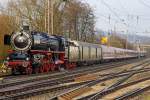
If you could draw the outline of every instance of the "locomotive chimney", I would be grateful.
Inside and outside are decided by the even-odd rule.
[[[29,20],[27,19],[23,19],[22,22],[22,27],[21,27],[23,31],[28,32],[30,31]]]

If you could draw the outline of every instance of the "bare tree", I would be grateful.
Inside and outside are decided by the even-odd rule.
[[[94,16],[93,11],[88,4],[83,3],[78,0],[70,0],[69,3],[68,1],[64,7],[64,10],[59,10],[59,6],[61,5],[61,2],[54,4],[54,33],[59,35],[63,35],[66,33],[70,34],[69,35],[69,38],[79,40],[84,40],[82,41],[90,40],[86,38],[90,37],[89,38],[94,36],[94,24],[95,24],[94,20]],[[6,11],[5,9],[5,14],[9,15],[7,16],[11,16],[15,19],[14,27],[19,30],[19,29],[25,19],[29,24],[32,29],[37,31],[48,32],[45,30],[45,26],[46,22],[45,19],[48,13],[46,0],[17,0],[14,2],[15,1],[10,1],[8,4]]]
[[[92,34],[93,36],[94,32],[94,26],[95,24],[93,11],[92,10],[88,4],[85,4],[75,0],[74,0],[66,7],[65,12],[65,17],[66,21],[67,21],[65,25],[67,26],[65,27],[66,31],[69,33],[69,37],[73,39],[86,41],[88,39],[85,39],[89,36],[88,35]]]

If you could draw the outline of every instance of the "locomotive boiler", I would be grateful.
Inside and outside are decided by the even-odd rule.
[[[12,34],[11,37],[11,44],[15,50],[21,52],[25,52],[32,49],[33,50],[45,50],[60,51],[64,51],[64,49],[65,39],[61,37],[57,36],[49,36],[48,34],[40,32],[29,32],[23,31],[21,32],[17,32]]]

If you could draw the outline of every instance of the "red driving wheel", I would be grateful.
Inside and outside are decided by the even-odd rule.
[[[44,71],[44,69],[42,65],[40,68],[40,73],[43,73]]]
[[[49,72],[49,65],[47,64],[45,64],[44,67],[45,72]]]
[[[35,74],[39,73],[39,67],[36,67],[34,70]]]
[[[31,67],[27,67],[26,70],[26,74],[30,75],[31,73],[32,75],[32,68]]]
[[[52,63],[50,69],[51,67],[51,71],[54,71],[55,69],[55,64]]]

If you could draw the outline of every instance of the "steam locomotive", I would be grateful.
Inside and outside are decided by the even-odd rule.
[[[138,51],[123,49],[112,47],[102,45],[83,42],[77,41],[73,41],[60,36],[54,36],[56,35],[51,36],[47,33],[32,31],[19,31],[21,32],[16,32],[12,33],[10,40],[11,45],[13,48],[13,50],[9,51],[9,55],[6,59],[5,64],[7,67],[12,69],[12,74],[20,73],[23,74],[41,73],[56,70],[68,69],[72,69],[80,65],[91,64],[96,63],[100,63],[104,61],[115,60],[125,59],[129,58],[144,57],[146,52],[142,51]]]

